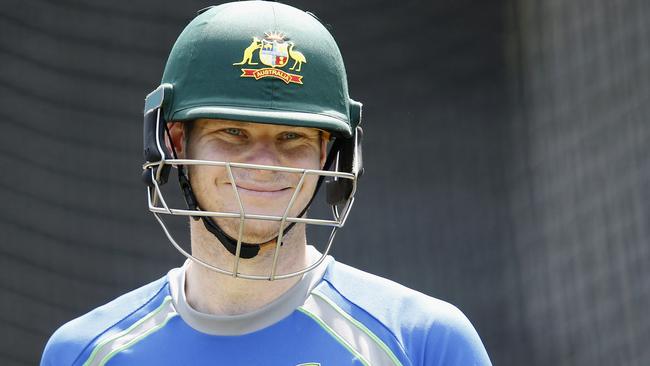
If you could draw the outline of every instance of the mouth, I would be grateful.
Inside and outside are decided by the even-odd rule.
[[[239,183],[236,186],[239,194],[243,194],[264,197],[273,197],[278,196],[290,191],[291,187],[266,186],[253,184]]]

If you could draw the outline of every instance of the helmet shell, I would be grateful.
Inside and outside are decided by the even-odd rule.
[[[320,128],[347,137],[352,135],[360,119],[360,104],[349,99],[346,73],[342,57],[334,38],[318,19],[311,14],[281,3],[261,1],[239,1],[209,8],[201,13],[187,25],[174,44],[165,67],[162,83],[170,92],[162,105],[166,121],[183,121],[201,118],[215,118]]]

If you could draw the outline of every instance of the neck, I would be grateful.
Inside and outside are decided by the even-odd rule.
[[[248,313],[263,307],[279,297],[299,281],[300,275],[286,279],[270,281],[266,280],[252,280],[236,278],[213,271],[191,260],[186,273],[186,282],[185,289],[187,301],[195,310],[206,313],[218,315],[234,315]],[[191,229],[192,255],[217,267],[232,271],[235,257],[223,247],[211,233],[207,232],[200,221],[191,220]],[[278,274],[293,272],[306,267],[308,263],[304,225],[295,225],[283,239],[283,245],[280,250],[276,272]],[[241,273],[267,276],[271,271],[275,249],[275,241],[263,245],[258,255],[250,259],[240,259],[238,270]]]

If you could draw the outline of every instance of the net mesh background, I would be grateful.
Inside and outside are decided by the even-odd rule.
[[[346,60],[352,97],[364,102],[364,157],[366,167],[353,212],[334,243],[335,258],[458,305],[475,325],[495,365],[650,365],[650,321],[645,313],[650,306],[650,130],[650,3],[644,0],[499,1],[336,1],[317,4],[299,0],[288,3],[312,11],[330,25]],[[162,275],[182,262],[147,209],[141,180],[142,99],[159,82],[166,57],[176,37],[198,9],[211,4],[200,1],[84,2],[77,0],[4,0],[0,15],[0,230],[0,363],[4,365],[36,365],[48,336],[61,324]]]
[[[524,1],[517,4],[516,23],[520,31],[518,95],[520,110],[513,124],[515,146],[511,171],[513,241],[521,272],[521,298],[525,308],[521,318],[528,329],[530,359],[533,364],[600,365],[644,365],[650,363],[650,352],[644,344],[650,332],[650,321],[647,316],[650,300],[648,279],[650,274],[650,218],[648,209],[650,201],[650,128],[648,117],[650,110],[650,4],[642,1],[605,2],[601,1]]]

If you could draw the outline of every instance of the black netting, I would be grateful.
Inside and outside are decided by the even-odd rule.
[[[650,125],[650,7],[645,0],[598,1],[465,0],[428,2],[341,1],[289,3],[312,11],[331,26],[346,60],[352,97],[364,102],[365,170],[353,212],[333,245],[336,258],[458,305],[475,324],[495,365],[650,365],[650,352],[644,346],[650,332],[645,310],[650,308],[650,214]],[[145,94],[158,85],[170,46],[196,10],[211,4],[201,1],[86,2],[79,0],[4,0],[0,16],[0,167],[0,233],[0,365],[37,364],[45,341],[60,324],[127,291],[155,279],[182,262],[146,209],[145,188],[141,182],[142,104]],[[182,222],[174,230],[185,230]]]

